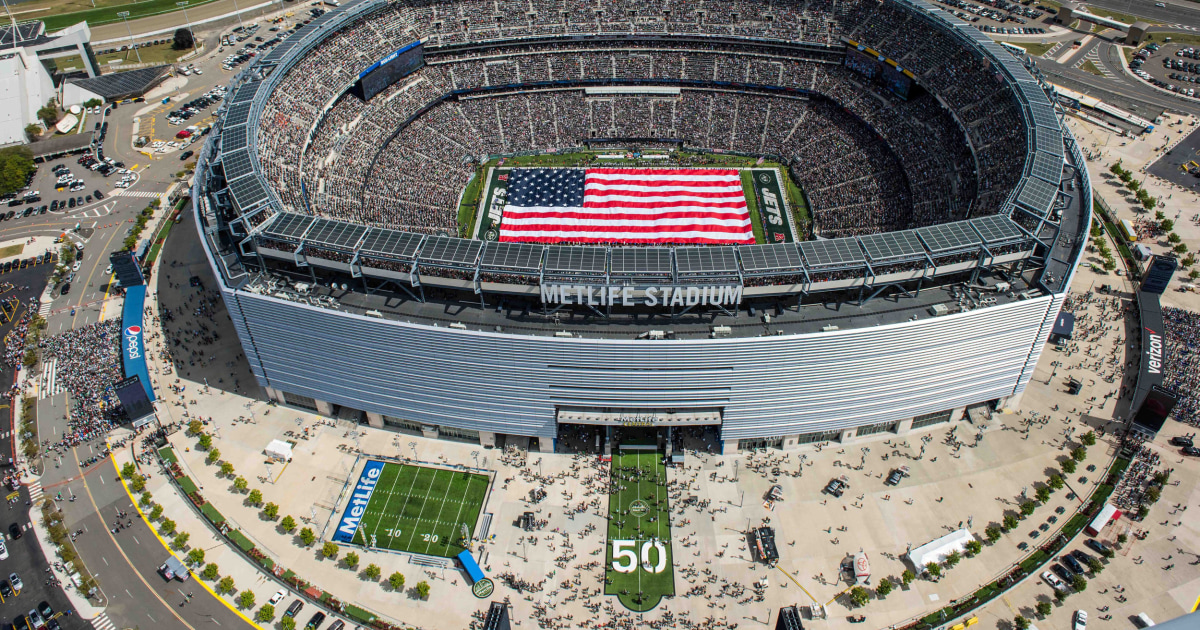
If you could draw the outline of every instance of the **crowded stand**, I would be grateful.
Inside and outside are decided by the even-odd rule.
[[[457,0],[425,3],[391,2],[381,11],[357,19],[315,47],[282,77],[258,120],[258,162],[286,209],[370,225],[433,234],[458,235],[457,211],[460,194],[485,156],[570,150],[598,140],[664,138],[663,146],[766,156],[784,163],[808,197],[815,236],[842,237],[917,227],[997,212],[1019,179],[1026,154],[1026,134],[1017,101],[985,61],[923,17],[889,3],[767,5],[753,0],[646,3],[622,0],[599,9],[579,0],[537,0],[519,5]],[[839,36],[865,43],[903,64],[923,87],[904,100],[846,67],[830,49],[805,49],[804,44],[836,44]],[[395,49],[423,39],[425,64],[365,102],[346,90],[363,70]],[[646,84],[679,87],[678,93],[587,94],[583,86]],[[670,33],[678,39],[631,41],[612,37],[641,33]],[[573,33],[602,36],[573,42],[553,37]],[[800,46],[779,49],[778,41]]]
[[[1172,359],[1164,363],[1165,369],[1164,386],[1177,394],[1179,398],[1173,413],[1175,419],[1193,426],[1200,426],[1200,313],[1165,306],[1162,310],[1165,325],[1166,355]]]

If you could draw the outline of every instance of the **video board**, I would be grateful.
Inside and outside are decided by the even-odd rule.
[[[848,50],[844,62],[846,67],[871,79],[880,81],[891,91],[902,98],[907,99],[913,86],[913,80],[910,74],[904,70],[895,62],[879,55],[870,49],[860,45],[857,49],[853,48]]]
[[[367,101],[402,78],[410,74],[424,65],[423,52],[423,43],[418,41],[409,44],[390,54],[362,71],[352,91],[363,100]]]

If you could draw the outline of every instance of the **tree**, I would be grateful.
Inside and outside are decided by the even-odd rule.
[[[1064,473],[1069,475],[1074,473],[1077,468],[1076,463],[1073,459],[1069,459],[1061,462],[1061,468]]]
[[[1065,599],[1067,595],[1065,591],[1058,589],[1054,589],[1054,593],[1053,596],[1055,600],[1061,604]]]
[[[1170,478],[1170,471],[1165,469],[1157,471],[1153,474],[1153,479],[1155,483],[1161,486],[1165,486]]]
[[[285,616],[280,621],[279,626],[281,630],[296,630],[296,622],[294,618]]]
[[[901,576],[902,585],[907,586],[915,579],[915,575],[911,570],[905,569]]]
[[[194,40],[192,32],[186,28],[180,28],[175,31],[172,46],[172,50],[186,50],[194,47]]]
[[[248,486],[248,482],[243,476],[238,476],[234,481],[234,488],[240,492],[245,492]]]
[[[1076,448],[1071,451],[1071,458],[1077,462],[1081,462],[1085,460],[1087,455],[1086,447],[1081,446]]]
[[[161,505],[156,505],[151,509],[150,516],[151,520],[156,520],[161,517],[163,513],[163,509]]]
[[[50,99],[47,104],[38,110],[37,117],[43,122],[44,126],[48,129],[56,124],[59,120],[57,107],[55,103],[54,99]]]
[[[1170,232],[1168,235],[1168,241],[1173,244],[1182,242],[1182,238],[1175,232]]]
[[[1117,537],[1117,541],[1118,543],[1123,545],[1127,542],[1128,538],[1127,534],[1123,533],[1119,533]]]
[[[201,421],[197,420],[192,420],[188,425],[188,432],[187,432],[189,436],[197,436],[201,433],[203,429],[203,425]]]
[[[331,559],[331,558],[335,558],[339,551],[339,546],[332,542],[325,542],[321,550],[323,557]]]
[[[218,566],[214,563],[208,563],[204,568],[201,574],[204,579],[211,580],[215,579],[219,575],[219,571]]]
[[[389,576],[388,581],[393,590],[397,592],[403,590],[405,583],[405,576],[399,572],[395,572]]]
[[[1102,562],[1097,558],[1093,556],[1089,556],[1087,560],[1087,564],[1092,573],[1099,574],[1103,570],[1104,566]]]
[[[139,500],[139,504],[144,507],[147,507],[153,503],[152,495],[148,492],[143,492]]]
[[[1039,486],[1035,491],[1035,496],[1040,503],[1046,503],[1050,497],[1051,493],[1049,487],[1045,486]]]
[[[222,462],[220,465],[220,473],[224,476],[228,477],[233,475],[234,469],[232,464],[228,462]]]
[[[176,523],[170,519],[166,519],[161,522],[159,529],[159,533],[164,536],[168,536],[175,531]]]
[[[1143,504],[1138,507],[1137,514],[1138,519],[1145,519],[1149,514],[1149,507]]]
[[[1111,558],[1116,554],[1109,546],[1104,546],[1102,549],[1101,555],[1106,558]]]
[[[364,575],[369,579],[374,580],[378,580],[381,575],[381,568],[374,564],[369,564],[364,570]]]
[[[212,449],[207,455],[205,460],[207,464],[211,465],[220,459],[220,453],[219,449]]]
[[[958,564],[961,560],[961,554],[957,551],[952,551],[947,557],[945,561],[947,566],[951,568]]]
[[[280,525],[283,529],[285,531],[290,533],[295,530],[296,526],[296,522],[292,516],[288,515],[281,520]]]
[[[201,548],[194,548],[189,553],[187,557],[188,562],[197,566],[204,563],[205,555],[205,550]]]
[[[30,124],[25,127],[26,136],[29,142],[34,142],[41,135],[42,127],[37,124]]]
[[[1080,442],[1085,446],[1094,446],[1096,442],[1096,434],[1092,431],[1088,431],[1080,436]]]
[[[249,503],[253,505],[262,505],[263,499],[261,491],[257,489],[254,489],[250,491],[248,498]]]
[[[861,607],[866,605],[869,601],[869,593],[862,586],[854,586],[849,593],[849,600],[854,607]],[[426,583],[421,581],[416,587],[419,595],[423,598],[428,594],[428,585],[426,585],[425,594],[421,594],[421,585]]]
[[[274,520],[278,516],[279,510],[279,506],[274,503],[268,503],[264,506],[263,511],[264,515],[269,519]]]
[[[1003,527],[1005,531],[1010,531],[1016,528],[1018,524],[1018,520],[1015,515],[1010,514],[1006,514],[1003,519]]]
[[[1035,510],[1035,504],[1031,501],[1025,501],[1020,504],[1019,510],[1023,516],[1027,516],[1032,515]]]
[[[1187,245],[1183,243],[1177,243],[1173,249],[1174,252],[1178,254],[1185,254],[1188,250]]]
[[[1110,172],[1115,175],[1119,175],[1122,171],[1121,160],[1119,160],[1112,164],[1109,168]]]
[[[316,538],[314,533],[310,528],[306,527],[301,530],[300,535],[301,539],[305,546],[309,546],[312,545]]]
[[[415,585],[415,589],[417,596],[421,599],[427,599],[430,592],[430,588],[429,584],[425,581],[421,581]],[[855,587],[858,588],[862,587]],[[864,592],[865,595],[865,589]]]
[[[1054,490],[1058,490],[1062,489],[1064,485],[1064,481],[1061,475],[1056,474],[1052,474],[1048,479],[1048,486]]]
[[[1030,625],[1030,621],[1023,616],[1018,615],[1014,620],[1014,625],[1017,630],[1027,630]]]
[[[934,562],[929,562],[924,567],[927,573],[935,579],[941,576],[942,572],[940,565]]]
[[[358,566],[360,559],[356,552],[351,552],[346,555],[343,560],[347,567],[354,569]]]
[[[256,615],[256,620],[262,623],[266,623],[271,621],[274,619],[275,613],[274,606],[270,604],[264,604],[259,610]]]
[[[1038,615],[1042,618],[1047,617],[1052,611],[1052,604],[1047,601],[1040,601],[1036,606],[1036,610]]]
[[[1155,207],[1158,203],[1158,199],[1147,194],[1146,196],[1139,199],[1145,211],[1149,211]]]
[[[198,441],[198,447],[202,450],[208,451],[212,446],[212,436],[208,434],[200,434]]]
[[[1075,574],[1071,582],[1071,586],[1075,592],[1081,592],[1087,589],[1087,579],[1081,575]]]
[[[1173,220],[1167,219],[1163,219],[1160,223],[1160,228],[1165,232],[1169,232],[1173,231],[1175,225]]]
[[[1148,489],[1145,494],[1145,498],[1148,502],[1152,504],[1157,502],[1161,497],[1161,490],[1158,486],[1153,486]]]
[[[175,537],[172,543],[173,548],[180,550],[185,549],[190,538],[190,534],[186,532],[180,532]]]
[[[121,468],[121,476],[126,479],[130,479],[132,477],[136,474],[136,468],[135,463],[129,462],[124,464]]]
[[[132,479],[129,484],[130,489],[134,492],[142,492],[145,490],[146,482],[145,478],[141,475],[135,475]]]
[[[225,576],[219,582],[217,586],[217,591],[222,594],[226,594],[232,592],[234,589],[234,582],[232,578],[233,577]]]
[[[985,528],[985,535],[990,543],[994,543],[999,540],[1001,536],[1001,532],[999,528],[993,525],[990,525]]]
[[[894,587],[891,581],[887,577],[881,579],[876,588],[876,594],[878,598],[883,599],[892,591]]]
[[[239,603],[243,609],[249,609],[253,607],[255,603],[255,596],[253,592],[249,590],[240,592],[239,597]]]
[[[982,544],[977,540],[971,540],[966,543],[965,547],[967,551],[967,553],[971,556],[977,555],[982,549]]]

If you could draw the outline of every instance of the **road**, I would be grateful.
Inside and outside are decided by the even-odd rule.
[[[1140,17],[1171,26],[1179,25],[1200,27],[1200,5],[1186,0],[1088,0],[1084,5],[1085,11],[1087,6],[1094,6]],[[1154,6],[1160,2],[1166,7]]]

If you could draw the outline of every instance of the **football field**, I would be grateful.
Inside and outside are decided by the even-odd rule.
[[[391,463],[385,463],[379,475],[351,542],[361,545],[450,558],[463,551],[462,528],[464,523],[472,537],[489,488],[489,479],[485,475],[452,470]]]
[[[612,463],[613,492],[610,496],[610,510],[608,522],[608,545],[605,594],[616,595],[623,605],[636,612],[644,612],[655,608],[664,596],[674,595],[674,585],[666,470],[662,462],[663,455],[658,450],[627,449],[614,453]]]

